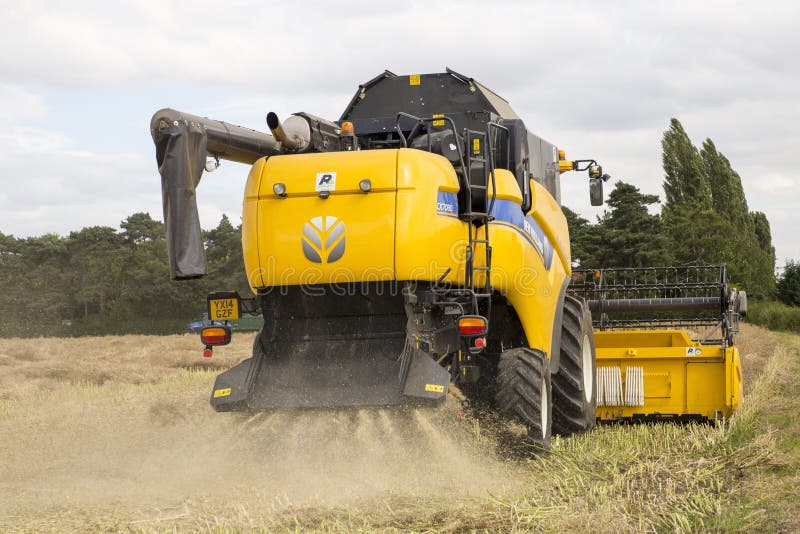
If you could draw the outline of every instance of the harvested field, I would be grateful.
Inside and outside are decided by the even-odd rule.
[[[216,372],[248,356],[253,335],[238,335],[231,346],[217,350],[211,361],[202,358],[196,336],[135,336],[70,339],[5,339],[0,355],[0,531],[156,531],[323,530],[328,531],[383,530],[442,531],[487,530],[630,532],[655,531],[795,531],[800,499],[800,339],[748,326],[739,338],[748,390],[744,407],[732,421],[722,427],[656,425],[600,428],[587,436],[555,441],[553,453],[541,458],[510,457],[499,444],[498,423],[490,417],[458,417],[459,403],[455,398],[437,410],[364,409],[351,411],[293,411],[257,414],[216,414],[207,401]]]

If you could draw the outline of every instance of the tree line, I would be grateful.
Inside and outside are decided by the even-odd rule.
[[[607,209],[594,224],[568,208],[563,207],[570,229],[573,261],[581,268],[640,267],[664,265],[705,264],[727,264],[729,280],[753,297],[768,298],[776,295],[775,256],[769,223],[764,213],[749,210],[740,176],[710,138],[704,141],[701,148],[695,147],[678,119],[672,119],[668,130],[662,135],[662,153],[664,203],[656,195],[644,194],[633,185],[619,181],[607,197]],[[660,211],[653,213],[655,204],[661,204]]]
[[[205,309],[206,294],[213,290],[249,291],[244,273],[241,245],[241,226],[234,227],[225,215],[215,229],[204,232],[209,275],[205,278],[177,283],[170,281],[164,225],[145,213],[134,213],[121,222],[119,230],[110,227],[96,226],[72,232],[66,237],[50,234],[38,237],[18,238],[0,233],[0,303],[4,316],[0,324],[0,336],[7,337],[44,335],[67,335],[145,333],[161,334],[181,332],[190,321],[199,319]]]

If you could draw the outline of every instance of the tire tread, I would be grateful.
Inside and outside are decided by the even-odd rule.
[[[582,341],[587,330],[591,337],[591,320],[584,302],[571,296],[565,297],[561,338],[561,350],[558,370],[552,377],[553,419],[553,433],[565,436],[578,433],[584,433],[594,428],[596,417],[596,399],[586,402],[582,383],[583,373]],[[596,397],[596,384],[593,388],[593,397]],[[596,380],[596,370],[592,374],[593,380]],[[587,326],[587,316],[590,322]]]

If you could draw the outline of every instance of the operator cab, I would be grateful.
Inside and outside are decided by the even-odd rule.
[[[530,178],[539,183],[560,203],[560,194],[558,150],[555,146],[528,131],[523,122],[504,99],[473,79],[448,69],[443,73],[401,76],[388,71],[361,85],[342,115],[338,123],[352,122],[361,149],[413,147],[440,154],[451,162],[463,181],[466,174],[472,187],[486,183],[486,168],[508,169],[514,174],[523,197],[522,211],[527,212],[531,205]],[[483,203],[480,192],[474,190],[472,209]]]

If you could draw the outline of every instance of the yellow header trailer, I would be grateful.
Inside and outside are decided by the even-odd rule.
[[[597,417],[601,420],[681,419],[712,420],[729,417],[738,405],[742,394],[742,380],[738,349],[734,346],[725,347],[692,341],[684,330],[634,330],[630,331],[595,331],[595,345],[597,353]]]
[[[725,266],[686,266],[681,267],[581,270],[574,271],[571,291],[587,300],[594,317],[597,370],[597,418],[602,421],[681,420],[710,421],[730,417],[742,397],[742,379],[738,349],[734,345],[739,315],[746,313],[746,294],[727,286]]]

